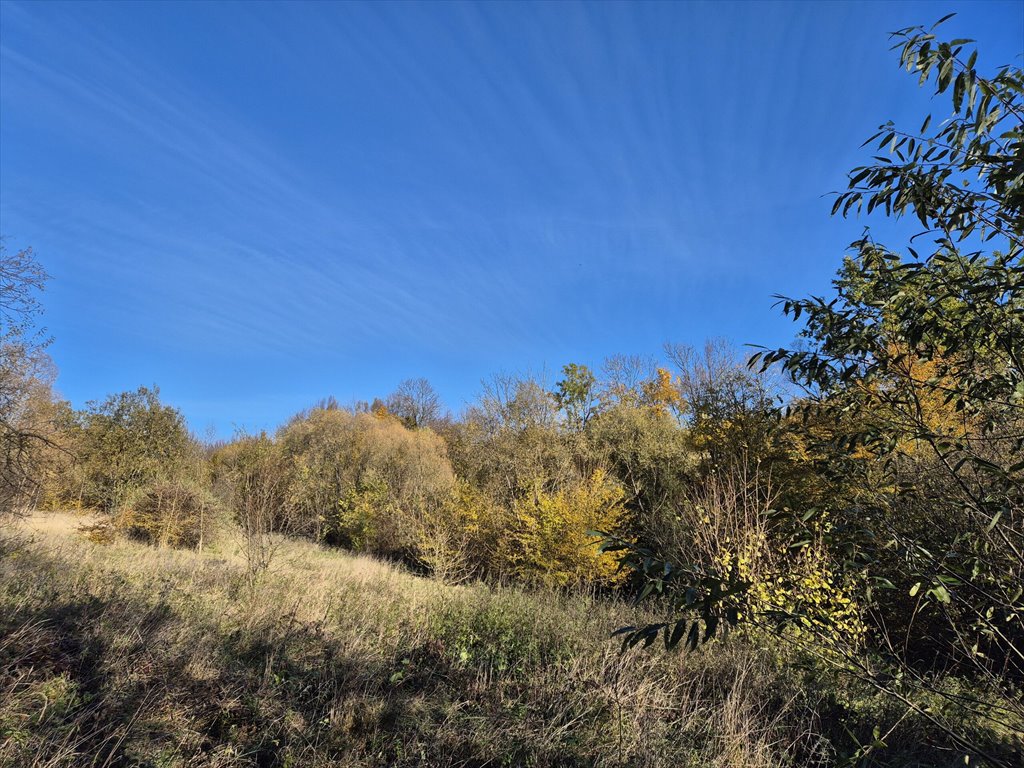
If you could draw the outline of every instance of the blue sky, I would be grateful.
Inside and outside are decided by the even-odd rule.
[[[772,308],[772,295],[825,292],[842,255],[865,222],[830,220],[828,192],[842,187],[846,171],[865,157],[857,147],[886,118],[916,127],[930,107],[943,112],[897,65],[886,33],[957,11],[946,33],[979,39],[981,69],[1019,60],[1024,43],[1024,4],[1017,2],[899,3],[418,4],[294,3],[25,3],[6,0],[0,4],[0,229],[10,249],[31,245],[54,279],[44,298],[61,393],[78,406],[109,393],[155,383],[200,434],[269,427],[328,393],[344,401],[387,394],[404,377],[427,376],[455,411],[476,394],[481,380],[495,372],[559,367],[569,361],[596,364],[612,353],[657,353],[665,341],[699,344],[709,335],[773,346],[791,341],[796,328]]]

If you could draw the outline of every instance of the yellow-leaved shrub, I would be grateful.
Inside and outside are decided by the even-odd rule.
[[[465,480],[458,480],[446,502],[425,510],[419,521],[417,548],[420,560],[438,578],[447,582],[457,582],[493,571],[496,563],[496,553],[506,517],[488,495]]]
[[[796,636],[802,635],[813,623],[819,631],[825,627],[832,643],[846,647],[859,646],[866,631],[859,608],[832,563],[828,553],[819,540],[798,549],[787,549],[784,544],[772,540],[764,530],[753,530],[737,541],[726,540],[714,560],[722,573],[730,578],[751,583],[747,594],[747,611],[756,616],[788,615],[796,618],[787,624],[786,631]]]
[[[607,584],[617,581],[618,561],[612,554],[598,552],[599,537],[592,535],[594,531],[613,532],[620,528],[625,514],[622,489],[610,479],[603,470],[597,470],[587,479],[572,487],[549,493],[538,487],[530,494],[516,501],[513,510],[512,528],[502,539],[504,558],[510,571],[516,576],[526,581],[554,586],[577,584]]]

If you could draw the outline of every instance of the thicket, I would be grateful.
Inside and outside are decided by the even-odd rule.
[[[803,322],[803,348],[759,352],[752,363],[780,368],[801,390],[789,407],[801,445],[813,456],[829,492],[814,499],[791,494],[772,519],[771,538],[798,559],[821,561],[814,578],[790,570],[775,579],[783,601],[765,601],[762,580],[744,572],[742,555],[715,567],[689,562],[670,551],[639,548],[626,541],[610,540],[612,550],[621,551],[644,591],[665,595],[674,606],[667,621],[627,630],[626,645],[664,637],[666,644],[707,642],[724,627],[760,628],[805,647],[844,674],[866,682],[939,728],[964,760],[1009,767],[1021,761],[1024,724],[1024,310],[1024,77],[1020,68],[1004,67],[987,77],[978,72],[969,40],[940,41],[931,30],[913,26],[894,34],[901,65],[952,103],[949,114],[933,128],[930,115],[917,130],[886,123],[867,141],[886,153],[850,173],[848,190],[836,196],[833,214],[872,213],[913,221],[916,231],[900,251],[875,241],[868,229],[839,269],[832,296],[781,300],[784,313]],[[814,581],[832,597],[823,601],[801,591]],[[863,757],[885,745],[881,736],[860,750]]]

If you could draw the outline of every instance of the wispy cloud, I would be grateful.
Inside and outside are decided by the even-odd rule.
[[[771,293],[826,283],[848,233],[831,234],[820,194],[839,184],[865,129],[909,105],[900,75],[887,57],[885,32],[913,8],[846,4],[249,4],[34,4],[0,3],[0,230],[37,246],[55,277],[50,319],[69,392],[79,400],[157,376],[204,415],[235,397],[240,410],[279,409],[335,380],[338,394],[372,393],[403,375],[426,374],[454,383],[449,398],[458,403],[490,371],[658,348],[667,337],[693,341],[719,333],[753,341],[792,331],[767,313]],[[965,10],[963,22],[985,27],[998,46],[1018,45],[990,15],[1022,14],[1012,3],[986,13]],[[862,57],[838,67],[835,48],[840,40]]]

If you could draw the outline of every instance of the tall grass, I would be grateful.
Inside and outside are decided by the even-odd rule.
[[[201,555],[122,542],[98,546],[75,534],[71,519],[54,517],[29,521],[35,538],[10,544],[0,563],[1,627],[0,760],[8,765],[532,765],[774,765],[777,737],[770,718],[755,724],[751,702],[767,670],[747,648],[731,652],[743,674],[715,668],[699,657],[619,656],[608,632],[630,618],[625,607],[580,596],[473,585],[456,588],[414,576],[377,561],[284,540],[269,573],[251,589],[239,549],[229,543]]]
[[[35,518],[0,539],[0,766],[695,766],[766,767],[830,762],[835,757],[817,729],[822,694],[776,651],[736,638],[693,654],[620,653],[608,634],[618,626],[644,618],[616,601],[566,592],[534,591],[478,585],[447,586],[377,561],[282,538],[270,569],[253,585],[240,542],[223,541],[200,554],[127,542],[93,543],[77,532],[80,520],[61,515]]]

